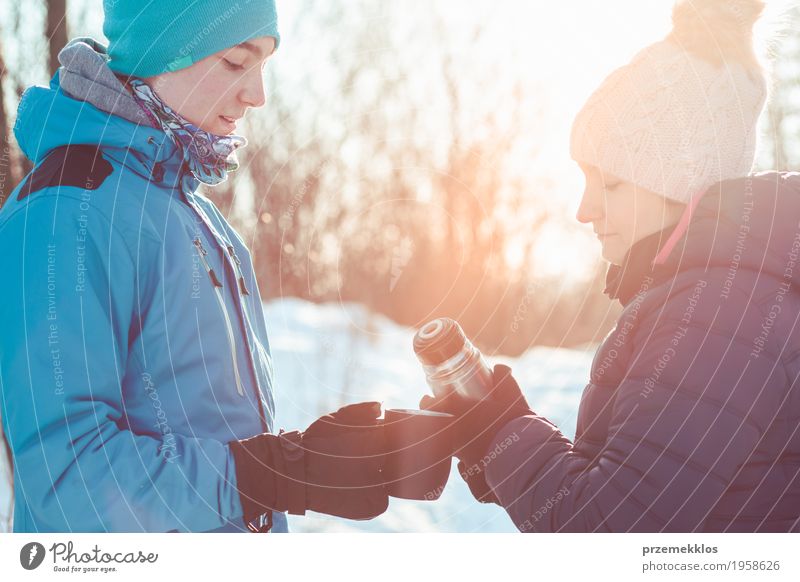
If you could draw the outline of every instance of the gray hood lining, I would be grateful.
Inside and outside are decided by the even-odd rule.
[[[108,66],[108,59],[105,47],[90,37],[77,37],[69,42],[59,53],[58,58],[61,65],[59,69],[59,78],[61,87],[70,97],[87,102],[107,113],[116,115],[134,123],[154,127],[151,121],[134,99],[125,86]]]

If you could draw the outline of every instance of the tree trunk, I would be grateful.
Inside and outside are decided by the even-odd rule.
[[[9,193],[13,188],[14,182],[12,174],[11,153],[11,146],[9,137],[8,118],[6,113],[3,86],[4,80],[6,76],[6,70],[3,55],[2,45],[0,43],[0,208],[3,205]]]
[[[16,166],[18,181],[22,181],[30,172],[33,168],[33,164],[24,153],[23,154],[18,147],[15,149],[17,166]],[[17,78],[16,91],[17,98],[15,103],[19,104],[23,95],[25,88]]]
[[[66,0],[47,0],[47,25],[46,34],[49,47],[49,70],[51,77],[59,67],[58,54],[62,48],[66,45],[67,39]]]

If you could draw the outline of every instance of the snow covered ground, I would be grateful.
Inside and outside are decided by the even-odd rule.
[[[380,400],[385,407],[416,408],[421,397],[427,390],[423,373],[412,351],[413,329],[402,327],[358,304],[336,304],[316,305],[296,299],[285,299],[264,304],[276,374],[277,427],[302,429],[319,416],[345,404],[365,400]],[[435,502],[412,501],[391,498],[388,511],[372,521],[351,521],[310,513],[302,517],[290,517],[290,530],[303,532],[336,531],[424,532],[436,531],[455,532],[511,532],[516,530],[501,508],[477,503],[455,470],[455,463],[443,495]],[[533,408],[559,426],[566,436],[573,438],[580,396],[587,378],[593,352],[562,349],[535,348],[518,358],[489,358],[490,363],[504,363],[510,366]],[[7,466],[0,468],[0,520],[8,504]]]

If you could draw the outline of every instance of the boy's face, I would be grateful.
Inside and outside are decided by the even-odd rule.
[[[188,67],[145,79],[148,84],[169,106],[190,122],[204,130],[219,135],[232,134],[236,129],[236,122],[243,117],[249,108],[263,106],[266,100],[262,69],[275,49],[275,38],[265,36],[219,51]]]
[[[580,164],[586,179],[586,185],[576,218],[579,222],[591,224],[602,245],[602,257],[613,264],[621,265],[628,251],[635,243],[649,235],[676,224],[682,215],[685,205],[669,199],[608,174],[604,174],[595,166]]]

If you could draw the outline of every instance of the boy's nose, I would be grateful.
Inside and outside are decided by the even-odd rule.
[[[266,90],[262,76],[257,76],[259,78],[251,79],[244,88],[241,95],[241,99],[248,107],[257,108],[262,107],[266,102]]]

